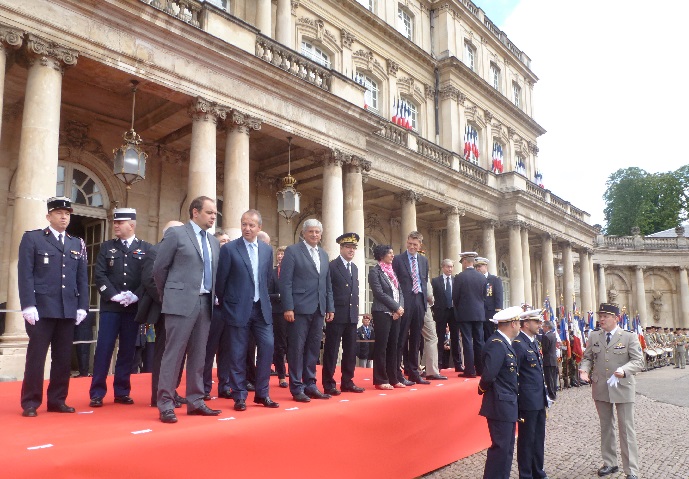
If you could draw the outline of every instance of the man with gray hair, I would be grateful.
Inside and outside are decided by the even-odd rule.
[[[556,396],[558,381],[557,345],[558,341],[554,325],[552,321],[545,321],[542,326],[544,332],[541,343],[543,358],[543,364],[545,381],[548,393],[551,400],[555,400]]]
[[[432,307],[433,317],[435,321],[437,338],[444,338],[445,334],[446,326],[449,326],[450,334],[450,352],[454,367],[456,372],[463,372],[461,357],[461,353],[459,335],[459,324],[455,319],[452,301],[452,290],[454,263],[451,259],[444,259],[441,264],[442,274],[436,277],[431,280],[432,292],[435,302]],[[438,346],[438,357],[442,359],[444,351],[444,341],[439,341]],[[449,367],[449,364],[441,364],[440,369]]]
[[[286,248],[284,257],[281,263],[279,286],[284,318],[288,323],[288,341],[289,387],[294,399],[299,402],[308,402],[312,399],[329,399],[330,395],[322,393],[316,386],[316,367],[323,335],[324,319],[330,322],[334,317],[334,303],[330,276],[328,255],[319,245],[323,229],[322,225],[317,219],[308,219],[303,223],[302,230],[303,240]]]

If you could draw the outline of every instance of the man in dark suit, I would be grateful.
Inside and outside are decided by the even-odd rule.
[[[455,318],[454,311],[452,304],[452,290],[454,262],[450,259],[444,259],[441,266],[442,274],[432,279],[431,283],[435,302],[432,307],[433,316],[436,324],[436,334],[439,339],[445,337],[445,330],[449,325],[450,335],[450,351],[456,372],[463,372],[459,336],[459,326]],[[442,358],[444,354],[444,341],[438,340],[438,357]]]
[[[422,327],[427,306],[428,260],[419,253],[424,237],[417,231],[411,231],[408,236],[406,244],[406,251],[394,257],[392,265],[404,297],[405,313],[400,319],[400,330],[398,342],[399,357],[403,358],[404,376],[401,370],[398,374],[397,381],[408,386],[415,383],[422,384],[431,384],[421,377],[419,369],[419,355]]]
[[[543,325],[542,348],[544,375],[549,397],[551,400],[555,400],[557,395],[558,375],[557,348],[558,338],[555,332],[552,321],[546,321]]]
[[[365,314],[362,319],[362,325],[357,330],[358,350],[357,354],[359,367],[372,368],[373,364],[374,350],[374,343],[369,341],[375,341],[375,331],[371,324],[371,316]]]
[[[277,266],[273,269],[268,285],[268,289],[271,302],[273,318],[274,351],[273,358],[273,362],[278,378],[280,388],[287,388],[285,360],[287,352],[287,321],[285,321],[283,314],[283,309],[279,289],[279,279],[281,271],[281,264],[286,248],[285,246],[279,246],[276,251]]]
[[[544,451],[546,416],[546,410],[548,403],[543,367],[542,357],[537,340],[537,336],[542,322],[541,309],[524,311],[520,316],[521,331],[512,343],[519,365],[519,390],[518,405],[520,422],[518,428],[517,454],[519,477],[525,479],[542,479],[547,478],[544,468]]]
[[[51,360],[50,381],[47,392],[47,408],[49,412],[74,413],[75,409],[65,404],[69,386],[71,353],[75,324],[80,324],[86,317],[89,304],[89,292],[86,251],[83,241],[66,233],[72,211],[70,199],[63,197],[48,198],[46,217],[49,227],[25,232],[19,245],[18,260],[18,288],[21,307],[29,340],[26,356],[25,370],[21,393],[21,405],[24,417],[35,417],[43,399],[43,378],[48,348],[51,347]]]
[[[482,359],[484,370],[478,385],[479,395],[483,395],[482,403],[479,414],[486,417],[492,444],[488,450],[483,479],[509,479],[514,449],[516,423],[518,419],[518,365],[515,352],[511,345],[512,341],[519,334],[519,321],[522,310],[518,305],[498,312],[492,320],[497,324],[497,330],[488,340],[482,352]]]
[[[332,321],[326,322],[322,375],[322,381],[325,393],[334,396],[339,395],[344,392],[364,393],[364,388],[355,385],[353,380],[356,363],[356,336],[358,320],[359,302],[359,290],[358,269],[353,260],[359,241],[359,235],[355,233],[346,233],[335,239],[340,246],[340,254],[329,266],[335,311]],[[337,389],[334,374],[341,342],[342,346],[341,371],[341,388]]]
[[[485,295],[484,304],[486,321],[483,323],[484,329],[484,339],[490,337],[495,330],[495,326],[490,320],[495,314],[503,308],[503,284],[500,277],[493,275],[488,272],[489,259],[478,257],[475,262],[475,268],[486,277]]]
[[[482,374],[482,363],[481,359],[484,340],[483,334],[484,332],[483,325],[485,318],[484,300],[485,296],[486,277],[474,268],[474,260],[478,255],[474,252],[461,253],[461,260],[464,271],[457,275],[454,280],[453,291],[453,303],[456,319],[459,324],[459,328],[462,335],[462,346],[464,358],[464,373],[459,375],[472,378]]]
[[[93,376],[89,393],[90,399],[90,407],[102,407],[107,388],[106,381],[115,345],[119,338],[113,385],[115,403],[129,405],[135,403],[130,396],[131,386],[130,377],[134,360],[136,341],[140,325],[135,320],[139,300],[143,295],[144,288],[141,283],[141,275],[143,260],[151,247],[149,243],[136,238],[136,210],[132,208],[119,208],[114,210],[113,230],[116,238],[106,241],[101,245],[96,261],[94,272],[95,283],[101,296],[98,336],[94,357]]]
[[[323,332],[324,320],[331,321],[334,315],[334,307],[327,253],[318,247],[322,234],[322,225],[318,220],[308,219],[302,225],[302,235],[304,240],[286,248],[284,257],[281,264],[280,285],[280,293],[285,319],[288,323],[288,337],[289,389],[295,400],[299,402],[308,402],[312,399],[329,399],[331,395],[320,392],[316,385],[316,365],[318,360]]]
[[[272,248],[256,238],[262,226],[262,218],[260,212],[252,209],[245,212],[241,218],[242,237],[228,243],[221,248],[218,269],[218,277],[215,289],[221,309],[221,315],[228,325],[230,342],[229,367],[229,383],[235,411],[246,411],[246,398],[248,394],[246,386],[247,352],[249,345],[249,336],[253,334],[257,348],[256,375],[254,402],[270,408],[280,407],[269,396],[269,382],[273,351],[272,312],[268,289],[268,280],[272,271],[273,259]]]
[[[186,394],[187,398],[187,415],[217,416],[222,411],[209,409],[204,402],[203,371],[212,311],[214,286],[219,254],[219,242],[214,236],[207,234],[207,230],[213,227],[217,214],[215,203],[211,198],[202,196],[192,200],[189,207],[190,221],[183,226],[172,227],[167,230],[159,247],[153,270],[153,275],[162,305],[161,312],[165,314],[166,344],[161,365],[157,402],[161,421],[165,423],[176,423],[177,418],[174,412],[174,394],[180,367],[186,350],[187,356]]]

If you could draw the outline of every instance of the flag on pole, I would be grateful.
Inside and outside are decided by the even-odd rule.
[[[393,101],[392,110],[392,114],[393,112],[391,119],[392,123],[397,123],[398,113],[397,115],[398,102],[396,98],[394,98]]]

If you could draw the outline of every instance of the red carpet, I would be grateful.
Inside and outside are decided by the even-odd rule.
[[[389,391],[374,390],[371,379],[372,369],[357,368],[355,381],[367,390],[362,394],[346,393],[328,400],[314,400],[307,404],[293,402],[288,390],[277,387],[277,377],[271,377],[271,397],[280,403],[280,409],[268,409],[252,403],[253,395],[249,395],[246,412],[233,412],[231,400],[215,399],[209,402],[210,407],[224,410],[219,417],[186,416],[186,409],[176,409],[179,423],[169,425],[158,422],[157,409],[150,407],[150,374],[132,375],[134,406],[114,405],[111,390],[103,408],[88,408],[90,378],[72,379],[67,403],[77,409],[77,414],[47,413],[43,403],[36,418],[22,418],[19,402],[21,382],[0,383],[0,452],[1,476],[9,478],[72,478],[206,477],[307,478],[318,477],[341,478],[414,478],[486,448],[490,445],[485,419],[477,415],[480,403],[475,379],[464,380],[449,370],[450,380]]]

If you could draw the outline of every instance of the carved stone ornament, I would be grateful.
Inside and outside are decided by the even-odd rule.
[[[660,314],[662,310],[663,303],[662,300],[663,292],[655,289],[652,293],[653,300],[651,303],[652,308],[654,313],[653,316],[654,321],[659,322],[660,320]]]
[[[91,137],[88,125],[75,120],[69,120],[59,134],[59,146],[68,148],[70,157],[81,158],[81,152],[87,152],[97,157],[107,163],[111,162],[112,158],[106,155],[100,142]]]
[[[636,226],[635,226],[631,228],[631,234],[635,236],[641,235],[640,234],[640,227]]]
[[[412,190],[407,190],[402,192],[395,194],[395,199],[400,202],[408,202],[416,204],[420,201],[422,197],[422,193],[416,192]]]
[[[387,66],[388,66],[387,70],[389,75],[392,76],[396,76],[398,72],[399,68],[399,64],[395,61],[391,59],[387,59]]]
[[[442,100],[449,99],[454,101],[458,101],[461,93],[457,88],[451,85],[445,85],[440,88],[440,97]]]
[[[255,184],[258,189],[262,190],[266,189],[272,192],[277,191],[278,188],[279,178],[272,176],[266,174],[262,172],[257,172],[255,176]]]
[[[615,286],[614,282],[611,282],[610,287],[608,290],[607,294],[608,298],[607,296],[608,303],[613,304],[615,304],[619,293],[618,292]]]
[[[675,232],[678,237],[683,237],[685,234],[685,230],[684,226],[680,225],[675,228]]]
[[[459,215],[457,216],[461,217],[465,216],[466,212],[465,208],[461,208],[456,206],[452,206],[442,210],[443,215],[448,216],[455,215]]]
[[[224,120],[227,115],[227,110],[221,107],[217,104],[209,101],[201,97],[198,97],[192,101],[188,110],[189,116],[195,121],[206,121],[215,123],[216,125],[219,118]]]
[[[262,124],[261,120],[238,111],[239,110],[232,110],[231,114],[227,120],[231,124],[227,125],[230,129],[245,133],[248,135],[253,131],[257,131],[261,129]]]
[[[296,11],[300,4],[300,1],[298,0],[291,0],[291,14],[294,16],[296,16]]]
[[[7,49],[11,49],[15,50],[21,47],[23,40],[24,32],[20,30],[4,25],[0,25],[0,51]]]
[[[484,117],[486,122],[489,123],[493,118],[493,113],[488,110],[484,110]]]
[[[357,39],[350,32],[342,28],[341,33],[341,38],[342,46],[351,49],[353,42]]]
[[[371,170],[371,165],[372,165],[371,161],[359,156],[352,155],[347,162],[353,172],[360,173],[367,172]]]
[[[25,39],[26,41],[26,47],[24,50],[24,59],[29,66],[33,66],[37,60],[41,65],[50,67],[58,71],[62,74],[65,68],[71,67],[76,65],[79,53],[75,50],[66,48],[55,43],[32,34],[27,34]]]
[[[424,95],[426,99],[433,99],[435,96],[436,90],[432,85],[428,84],[424,84]]]

